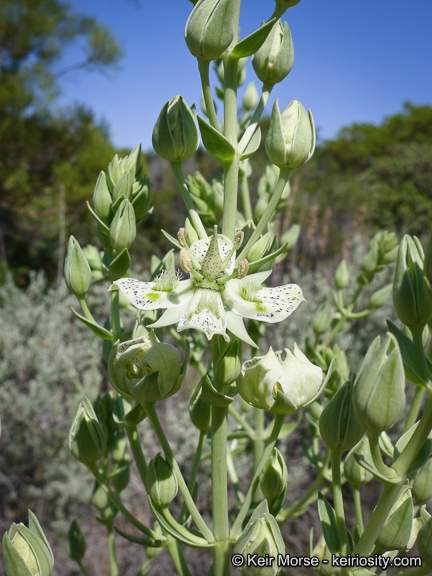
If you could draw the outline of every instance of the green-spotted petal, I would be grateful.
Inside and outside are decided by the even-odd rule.
[[[143,282],[130,278],[124,278],[114,282],[112,287],[117,286],[131,304],[138,309],[143,310],[154,310],[177,307],[186,302],[191,297],[192,283],[190,279],[181,281],[173,282],[171,289],[167,286],[168,289],[158,289],[157,282]]]
[[[251,319],[273,323],[282,321],[293,313],[304,299],[301,288],[295,284],[290,284],[272,288],[262,288],[258,281],[257,275],[248,276],[243,279],[233,279],[226,283],[224,294],[224,301],[231,310],[244,317]]]
[[[192,299],[181,316],[177,330],[180,331],[191,328],[204,332],[209,340],[216,334],[221,334],[228,343],[229,337],[226,332],[226,316],[220,293],[215,290],[201,289],[197,288]]]

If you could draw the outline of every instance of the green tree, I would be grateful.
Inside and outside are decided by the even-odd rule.
[[[2,209],[0,219],[0,258],[6,259],[11,266],[37,268],[43,266],[52,273],[56,269],[55,248],[63,234],[60,228],[68,225],[68,214],[74,215],[69,220],[78,220],[74,208],[84,196],[90,196],[95,173],[107,164],[114,152],[105,127],[96,125],[91,112],[80,107],[58,113],[53,111],[52,105],[59,92],[59,78],[69,72],[79,70],[106,72],[118,63],[121,53],[113,35],[93,18],[77,13],[69,3],[58,0],[2,0],[0,7],[0,205]],[[60,69],[59,63],[65,49],[78,41],[83,46],[81,59],[69,67]]]

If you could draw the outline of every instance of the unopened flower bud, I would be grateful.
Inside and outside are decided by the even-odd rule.
[[[69,446],[70,450],[77,460],[87,465],[93,465],[102,457],[106,449],[106,435],[96,416],[90,401],[87,397],[85,400],[80,403],[79,407],[69,433]]]
[[[193,9],[187,21],[185,31],[185,40],[192,55],[201,60],[209,61],[215,60],[221,56],[229,46],[234,38],[233,10],[234,4],[234,0],[199,0]]]
[[[318,309],[312,321],[312,327],[315,334],[319,336],[319,335],[323,334],[328,330],[330,326],[331,320],[330,310],[328,305],[321,305]]]
[[[198,384],[191,395],[189,403],[189,412],[191,420],[195,427],[202,432],[206,433],[209,432],[211,425],[211,406],[201,399],[203,382],[209,376],[205,375]]]
[[[279,554],[285,555],[285,545],[278,525],[275,519],[268,511],[267,502],[264,500],[256,509],[236,543],[234,547],[234,553],[243,555],[245,562],[240,570],[250,576],[275,576],[279,571],[277,560]],[[275,559],[270,565],[265,567],[248,565],[247,559],[256,554],[260,557],[269,556]]]
[[[418,534],[417,541],[417,545],[419,554],[422,559],[424,565],[432,569],[432,517],[426,523],[420,530]]]
[[[129,485],[130,477],[130,460],[126,458],[117,464],[116,470],[110,476],[110,478],[116,491],[119,492],[123,491]]]
[[[112,198],[108,186],[105,172],[101,171],[98,178],[94,189],[93,200],[94,211],[99,217],[103,222],[107,223],[109,217],[111,212]]]
[[[185,247],[186,246],[186,242],[187,232],[186,228],[180,228],[177,235],[179,243],[182,247]]]
[[[51,576],[53,570],[54,560],[53,554],[45,535],[35,515],[29,509],[29,528],[22,524],[13,524],[3,538],[3,557],[5,568],[6,576]]]
[[[403,364],[399,348],[394,337],[390,334],[382,344],[379,336],[374,340],[368,350],[354,384],[353,391],[353,405],[358,422],[369,432],[377,434],[388,429],[396,420],[405,406],[405,378]],[[388,353],[391,343],[394,348]]]
[[[219,387],[228,386],[236,381],[241,372],[242,360],[242,345],[238,339],[232,339],[220,352],[220,354],[214,365],[214,376],[219,388]]]
[[[319,424],[320,432],[322,439],[328,448],[335,451],[347,451],[353,448],[359,441],[364,434],[364,430],[357,420],[354,413],[352,402],[352,385],[349,380],[336,393],[324,409],[320,417]]]
[[[360,267],[361,273],[359,276],[358,280],[361,285],[366,285],[371,282],[375,274],[379,268],[379,253],[378,248],[375,244],[371,244],[366,254],[361,263]]]
[[[246,111],[251,111],[257,106],[259,99],[258,93],[253,81],[248,84],[248,85],[243,95],[243,106]]]
[[[240,279],[244,278],[247,276],[249,268],[249,263],[247,259],[243,259],[245,260],[240,261],[238,265],[238,269],[237,278]]]
[[[282,494],[287,484],[288,476],[288,470],[284,458],[277,448],[274,448],[271,456],[266,463],[260,475],[259,481],[261,490],[269,503]]]
[[[338,266],[335,273],[334,279],[337,290],[343,290],[349,283],[349,279],[350,277],[346,262],[345,260],[342,260]]]
[[[432,458],[430,457],[427,461],[425,465],[421,468],[415,480],[413,488],[413,495],[417,503],[423,503],[432,498]]]
[[[128,199],[124,199],[121,203],[114,217],[110,226],[110,234],[109,234],[111,246],[118,252],[131,247],[136,237],[136,224],[134,208]]]
[[[239,392],[243,399],[258,408],[265,409],[275,413],[287,414],[312,403],[321,392],[325,384],[321,368],[311,363],[295,344],[293,353],[285,348],[286,358],[282,363],[280,355],[276,355],[271,347],[264,357],[256,357],[243,364],[243,372],[238,381]]]
[[[187,232],[189,244],[191,245],[198,241],[199,239],[198,235],[196,231],[189,218],[186,218],[185,225],[186,230]]]
[[[277,17],[281,17],[286,11],[289,8],[297,5],[301,0],[274,0],[276,1],[276,5],[274,13]]]
[[[295,98],[284,111],[280,114],[278,99],[274,102],[269,129],[265,142],[265,148],[268,156],[272,163],[282,169],[286,169],[293,170],[300,167],[308,161],[314,153],[316,140],[314,120],[311,111],[307,112],[301,103]]]
[[[402,240],[399,249],[396,262],[395,275],[393,285],[393,301],[395,309],[401,321],[411,329],[422,329],[432,318],[432,295],[429,281],[424,277],[422,257],[419,253],[412,239],[406,236]]]
[[[411,486],[407,485],[402,487],[398,498],[390,511],[382,529],[380,531],[376,543],[377,548],[380,552],[384,552],[392,550],[402,550],[406,548],[411,536],[413,525],[414,510],[411,493]]]
[[[353,486],[358,487],[371,481],[373,477],[372,473],[367,470],[357,462],[355,455],[362,457],[367,456],[371,457],[369,441],[365,434],[355,447],[353,447],[346,457],[344,463],[344,472],[347,479]]]
[[[282,23],[279,19],[274,25],[270,33],[264,43],[252,58],[252,65],[259,79],[264,83],[272,86],[282,81],[288,75],[292,68],[294,60],[294,50],[290,28],[286,22]]]
[[[392,284],[388,284],[388,285],[378,290],[372,294],[370,301],[369,307],[372,309],[380,308],[384,305],[391,293],[393,288]]]
[[[116,184],[113,190],[112,197],[114,205],[114,211],[117,204],[121,202],[121,199],[126,199],[131,200],[132,196],[133,184],[133,178],[129,172],[125,172],[120,178]]]
[[[79,244],[75,238],[72,235],[69,239],[67,251],[64,268],[64,275],[66,284],[70,293],[74,294],[79,299],[84,298],[90,288],[92,279],[92,273],[88,262]]]
[[[193,267],[191,258],[189,250],[185,248],[182,248],[180,252],[179,258],[179,262],[180,266],[184,272],[189,273],[190,273]]]
[[[76,520],[74,520],[71,524],[68,532],[66,544],[67,552],[68,556],[74,561],[79,562],[83,559],[86,551],[86,545],[84,537]]]
[[[178,491],[178,484],[172,468],[159,452],[150,462],[148,467],[146,479],[146,486],[148,495],[156,506],[166,507],[172,502],[176,496]]]
[[[272,233],[268,232],[264,235],[255,243],[251,247],[248,253],[248,259],[250,262],[254,262],[262,258],[266,251],[269,247],[271,243],[271,234]]]

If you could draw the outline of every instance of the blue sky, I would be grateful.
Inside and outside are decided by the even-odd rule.
[[[274,88],[267,110],[278,96],[282,109],[295,97],[313,111],[320,138],[333,138],[342,126],[357,122],[380,123],[385,116],[399,112],[404,101],[408,100],[415,104],[432,104],[432,35],[429,30],[432,23],[432,0],[302,0],[298,5],[288,10],[284,17],[291,29],[295,51],[294,67],[286,80]],[[173,96],[181,94],[189,104],[200,102],[200,83],[195,59],[190,55],[184,40],[184,25],[193,6],[188,0],[141,0],[138,4],[120,0],[72,0],[72,5],[81,12],[94,16],[115,34],[125,53],[119,70],[109,76],[77,72],[62,78],[61,106],[80,101],[93,109],[97,120],[107,121],[114,144],[120,147],[132,147],[141,142],[145,151],[150,148],[152,129],[161,108]],[[274,0],[242,0],[241,33],[245,37],[269,17],[274,7]],[[79,58],[78,48],[67,51],[63,64],[71,64]],[[250,64],[246,83],[255,78]]]

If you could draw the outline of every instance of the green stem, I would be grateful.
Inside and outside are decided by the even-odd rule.
[[[361,501],[360,488],[357,486],[352,486],[353,497],[355,513],[357,525],[360,534],[362,534],[364,530],[363,516],[362,511],[362,505]]]
[[[133,525],[139,530],[148,536],[153,539],[158,539],[158,535],[157,535],[150,529],[137,520],[133,514],[123,505],[118,495],[113,492],[112,491],[103,475],[99,471],[96,465],[89,465],[88,467],[96,479],[107,495],[110,500],[118,509],[125,517]]]
[[[220,128],[217,117],[213,98],[210,84],[209,75],[210,61],[205,61],[198,58],[198,67],[200,75],[202,87],[203,94],[205,103],[207,115],[209,119],[210,123],[216,130],[220,131]]]
[[[407,432],[415,423],[417,420],[418,416],[424,397],[426,390],[420,386],[416,386],[414,397],[410,406],[406,421],[404,426],[403,433]]]
[[[339,538],[341,545],[341,555],[345,556],[348,550],[347,533],[343,499],[340,468],[341,464],[341,451],[331,450],[331,468],[332,476],[333,494],[334,506],[336,517],[336,521]]]
[[[232,458],[232,454],[228,449],[227,460],[227,469],[230,480],[237,498],[239,502],[244,502],[244,496],[241,491],[239,485],[239,481],[233,457]]]
[[[77,563],[80,569],[85,576],[91,576],[91,575],[88,571],[84,566],[81,561],[77,561]]]
[[[353,553],[365,556],[369,554],[379,534],[398,495],[403,481],[397,484],[385,485],[378,503],[368,522],[360,539],[356,545]],[[417,427],[413,435],[408,443],[394,463],[392,467],[401,478],[405,478],[407,474],[409,467],[416,457],[425,442],[432,427],[432,398],[430,397]]]
[[[264,421],[264,411],[258,408],[254,408],[255,424],[255,434],[253,438],[254,466],[254,470],[256,470],[258,466],[265,448]],[[254,501],[258,502],[263,499],[263,495],[258,484],[254,497]]]
[[[170,538],[166,547],[175,566],[178,576],[191,576],[191,573],[186,563],[180,548],[178,541],[173,538]]]
[[[120,337],[122,332],[120,320],[120,306],[119,302],[120,294],[119,290],[115,290],[111,292],[112,296],[111,305],[111,326],[113,334],[113,342],[116,342]]]
[[[126,426],[126,431],[133,455],[134,459],[136,465],[143,484],[145,486],[146,477],[147,473],[147,466],[138,434],[137,427],[135,426],[132,427]]]
[[[213,576],[225,576],[229,574],[229,550],[230,546],[228,518],[228,496],[227,473],[227,423],[228,407],[222,407],[212,406],[211,443],[211,480],[212,502],[213,531],[215,540],[217,544],[213,549]]]
[[[238,412],[236,408],[231,404],[229,407],[229,413],[240,423],[244,430],[248,432],[250,434],[251,438],[255,435],[255,431],[253,427],[249,425],[249,424],[244,416]]]
[[[213,534],[207,526],[195,504],[178,465],[174,457],[173,453],[163,430],[160,424],[158,416],[154,404],[143,403],[143,406],[161,446],[167,461],[172,467],[178,482],[180,492],[189,511],[195,523],[205,539],[209,542],[214,542]]]
[[[289,518],[294,516],[297,511],[315,494],[323,482],[324,476],[328,468],[331,456],[331,452],[328,448],[323,460],[321,469],[319,471],[317,476],[314,481],[309,487],[303,496],[298,500],[285,509],[281,510],[277,518],[279,522],[284,522]]]
[[[273,87],[271,85],[264,83],[262,89],[261,97],[259,102],[250,120],[249,125],[253,125],[255,123],[259,122],[263,113],[269,97]]]
[[[388,478],[391,478],[392,475],[394,475],[394,470],[386,465],[383,460],[381,450],[379,444],[379,434],[367,433],[370,449],[371,455],[375,466],[379,473]]]
[[[180,192],[191,221],[200,239],[206,238],[207,234],[195,206],[184,179],[182,165],[180,162],[171,162],[171,166],[175,180]]]
[[[254,494],[259,482],[259,476],[265,464],[270,457],[277,440],[285,418],[285,415],[276,414],[274,422],[273,428],[259,463],[255,471],[247,494],[243,504],[231,530],[231,540],[234,541],[236,540],[241,531],[243,522],[250,508]]]
[[[146,559],[139,570],[135,575],[136,576],[145,576],[149,572],[151,565],[151,559]]]
[[[237,120],[237,78],[238,60],[228,56],[224,62],[224,134],[235,150],[235,157],[229,162],[224,162],[224,200],[222,222],[222,233],[232,240],[234,239],[237,211],[238,179],[239,166],[238,147]]]
[[[205,432],[200,431],[199,439],[195,453],[191,471],[188,483],[188,489],[191,494],[193,494],[200,462],[204,443],[206,436]],[[188,510],[184,502],[179,516],[179,523],[182,524],[186,518],[187,511]]]
[[[107,531],[108,547],[109,552],[110,574],[112,576],[119,576],[119,574],[116,556],[115,538],[113,525],[108,523],[107,527]]]
[[[281,170],[277,184],[269,202],[252,235],[247,243],[242,250],[236,261],[237,262],[247,257],[248,253],[250,249],[260,237],[264,231],[268,223],[272,219],[284,189],[291,174],[290,170],[284,169],[286,170]]]
[[[98,324],[91,313],[86,302],[85,298],[81,298],[83,299],[78,299],[80,305],[85,317],[92,322],[96,324]]]
[[[249,187],[248,179],[245,175],[241,181],[240,185],[242,200],[243,209],[246,220],[253,220],[253,213],[251,203]]]

